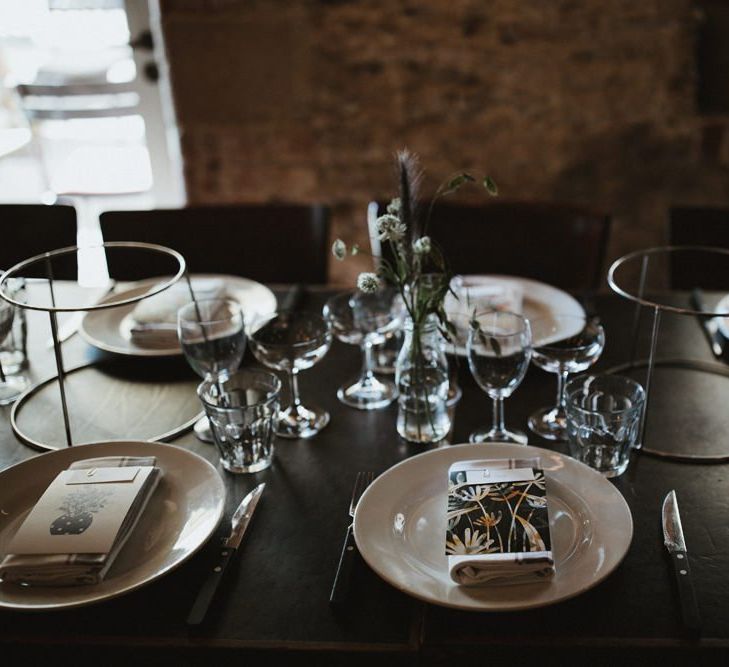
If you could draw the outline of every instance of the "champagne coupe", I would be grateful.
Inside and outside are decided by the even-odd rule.
[[[28,378],[24,375],[20,374],[16,375],[7,375],[0,364],[0,405],[7,405],[15,401],[22,392],[29,387],[29,383]],[[0,343],[4,341],[11,331],[15,312],[15,308],[12,304],[0,299]]]
[[[527,371],[531,354],[531,334],[529,322],[520,315],[504,311],[484,311],[473,315],[467,342],[467,353],[470,370],[478,385],[489,395],[493,403],[493,423],[490,429],[479,429],[471,434],[469,440],[474,443],[489,442],[506,442],[527,445],[527,435],[518,431],[507,430],[504,424],[504,414],[503,401],[512,394],[522,381]]]
[[[324,308],[324,315],[330,324],[335,336],[341,341],[349,344],[360,345],[363,357],[363,365],[361,373],[357,380],[347,386],[341,386],[337,392],[338,399],[344,404],[358,409],[371,410],[387,407],[398,395],[395,383],[388,379],[379,380],[374,373],[373,346],[383,343],[389,333],[395,331],[401,324],[400,309],[395,299],[395,289],[385,288],[374,294],[365,294],[361,292],[348,292],[336,295],[328,300]]]
[[[530,416],[528,423],[531,430],[542,437],[551,440],[567,440],[567,424],[564,389],[569,374],[585,371],[597,361],[601,354],[605,344],[605,335],[602,326],[593,319],[578,315],[566,315],[558,314],[531,321],[534,343],[532,361],[537,367],[558,375],[556,405],[539,410]]]
[[[246,342],[243,317],[239,302],[225,299],[207,299],[192,302],[182,307],[178,312],[178,337],[184,354],[188,362],[195,372],[206,381],[222,382],[238,369],[244,355]],[[206,442],[214,442],[207,417],[203,417],[196,422],[194,430],[199,439]]]
[[[254,327],[249,334],[251,349],[256,359],[267,367],[288,373],[291,398],[291,404],[280,411],[277,431],[277,435],[288,438],[309,438],[315,435],[329,423],[330,417],[329,413],[317,407],[305,407],[301,402],[298,384],[298,373],[315,365],[325,356],[331,346],[332,336],[328,323],[320,314],[297,311],[282,311],[266,316],[254,323]]]

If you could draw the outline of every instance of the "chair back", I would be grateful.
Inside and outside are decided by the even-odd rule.
[[[573,292],[586,292],[598,288],[603,279],[604,261],[610,223],[610,217],[576,206],[564,204],[499,200],[481,205],[457,204],[438,202],[433,207],[426,232],[442,250],[453,272],[459,274],[505,274],[535,279]],[[428,208],[424,203],[420,213],[427,215]],[[384,206],[379,204],[379,213],[384,212]]]
[[[328,207],[317,205],[263,205],[204,206],[140,211],[109,211],[101,214],[100,221],[104,241],[138,241],[163,245],[175,249],[185,257],[190,273],[215,273],[236,275],[267,283],[295,283],[326,284],[327,276],[330,213]],[[111,275],[118,279],[137,280],[149,277],[149,267],[126,265],[122,267],[110,267]]]
[[[705,246],[729,249],[729,208],[691,207],[674,207],[669,212],[669,243],[673,246]],[[681,261],[681,256],[672,257],[670,263],[670,284],[673,289],[689,290],[699,287],[709,290],[718,290],[727,291],[729,287],[729,277],[726,273],[727,261],[724,256],[707,254],[700,263]]]
[[[77,242],[76,212],[74,207],[65,205],[21,204],[0,204],[0,228],[4,239],[0,245],[0,271],[8,269],[12,266],[35,255],[65,247],[75,246]],[[75,254],[59,259],[53,261],[53,277],[61,279],[76,279],[77,274]],[[38,266],[31,270],[23,273],[27,277],[46,277],[46,271]]]

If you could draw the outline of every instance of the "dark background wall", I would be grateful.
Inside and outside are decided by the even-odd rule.
[[[335,208],[335,235],[366,244],[365,205],[370,198],[393,196],[392,154],[404,145],[419,153],[427,172],[426,185],[432,188],[454,171],[465,169],[492,174],[506,198],[573,200],[614,214],[614,227],[609,252],[611,259],[632,249],[663,243],[667,210],[672,204],[729,204],[729,110],[720,98],[729,95],[729,64],[720,44],[729,41],[726,2],[678,0],[162,0],[163,20],[182,141],[189,198],[193,203],[285,200],[330,202]],[[349,280],[358,267],[352,262],[332,265],[336,281]]]

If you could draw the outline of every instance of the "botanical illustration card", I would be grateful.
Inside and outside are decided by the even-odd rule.
[[[21,554],[108,553],[133,502],[153,468],[149,466],[68,470],[60,473],[49,486],[33,508],[8,546],[8,553]]]
[[[497,461],[457,462],[449,469],[449,485],[447,515],[446,554],[450,556],[467,556],[497,554],[519,554],[542,555],[551,551],[545,477],[543,469],[531,466],[532,460],[506,460]]]

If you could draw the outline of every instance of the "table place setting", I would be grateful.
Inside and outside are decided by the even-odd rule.
[[[97,348],[117,354],[145,357],[170,356],[181,355],[181,350],[177,335],[177,315],[180,307],[190,302],[189,287],[184,279],[164,291],[142,300],[136,306],[119,306],[87,313],[83,318],[79,332],[88,343]],[[189,277],[197,299],[226,298],[238,302],[247,322],[276,309],[276,299],[270,289],[254,281],[236,276],[193,274]],[[112,305],[124,298],[142,297],[157,288],[159,280],[140,281],[101,300],[102,304]]]
[[[0,526],[0,554],[5,556],[0,567],[0,608],[31,611],[64,609],[86,605],[122,595],[156,580],[192,557],[210,538],[222,517],[226,489],[218,472],[207,460],[181,447],[148,442],[119,441],[68,447],[23,461],[0,472],[0,506],[4,509]]]
[[[162,277],[122,284],[85,314],[78,339],[63,348],[86,343],[132,367],[131,357],[161,357],[198,377],[188,394],[203,416],[168,444],[129,439],[70,445],[0,470],[0,610],[57,611],[108,601],[157,581],[201,553],[189,576],[163,584],[189,590],[189,605],[169,623],[206,640],[251,617],[239,600],[273,615],[286,596],[339,636],[366,596],[368,605],[388,605],[402,596],[446,610],[483,613],[524,612],[563,603],[600,586],[614,596],[635,582],[636,563],[605,586],[638,541],[644,545],[644,516],[630,511],[646,500],[639,480],[646,462],[630,463],[642,446],[649,389],[626,373],[593,371],[606,349],[608,324],[589,315],[569,293],[537,280],[497,274],[454,274],[428,230],[428,207],[418,204],[419,165],[408,152],[397,155],[401,191],[376,222],[381,252],[351,290],[314,290],[295,284],[286,295],[244,278],[198,273],[177,282]],[[662,502],[662,537],[673,564],[684,628],[697,634],[704,626],[692,581],[675,491]],[[475,182],[493,196],[493,180],[461,173],[436,190],[436,199]],[[377,349],[400,340],[391,375],[378,366]],[[237,554],[265,488],[269,498],[245,552]],[[331,251],[340,260],[364,251],[336,240]],[[548,385],[557,376],[557,399],[546,409]],[[70,412],[75,409],[75,380],[66,377]],[[63,370],[57,330],[53,338],[61,377],[75,374]],[[152,586],[138,598],[143,605],[157,594]],[[317,586],[302,590],[305,576],[316,578]],[[150,383],[162,381],[151,366]]]

